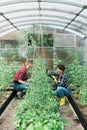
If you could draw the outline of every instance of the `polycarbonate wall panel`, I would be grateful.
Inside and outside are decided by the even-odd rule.
[[[56,47],[55,50],[55,56],[57,60],[59,60],[66,65],[67,68],[68,66],[68,65],[74,62],[75,56],[78,57],[79,57],[79,63],[82,65],[84,62],[84,54],[85,50],[83,48],[79,48],[71,47],[72,48],[68,47],[70,48],[62,47]]]
[[[76,36],[71,34],[61,34],[55,33],[54,40],[54,47],[76,47]]]

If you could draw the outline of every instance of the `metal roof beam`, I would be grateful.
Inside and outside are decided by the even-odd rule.
[[[85,8],[83,8],[78,12],[80,13],[77,13],[73,19],[67,24],[63,30],[64,31],[74,20],[75,22],[75,20]]]
[[[6,18],[2,12],[0,15],[7,21],[11,24],[9,25],[11,25],[18,30],[19,30],[7,17]]]

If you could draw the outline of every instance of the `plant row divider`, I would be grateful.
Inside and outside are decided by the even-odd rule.
[[[0,110],[0,117],[1,115],[7,107],[11,101],[15,96],[17,92],[18,91],[13,90],[9,97],[7,99],[1,107]]]
[[[68,99],[74,110],[77,115],[80,122],[84,129],[85,130],[87,130],[87,123],[81,111],[78,106],[71,95],[70,97],[69,95]]]

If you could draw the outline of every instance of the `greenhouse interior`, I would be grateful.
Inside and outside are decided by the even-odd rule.
[[[87,0],[0,0],[0,130],[87,130],[87,67]],[[25,70],[20,73],[26,73],[27,79],[25,82],[26,76],[23,78],[22,74],[20,75],[18,80],[14,80],[18,77],[17,73],[20,68]],[[62,88],[60,93],[64,93],[64,97],[60,97],[59,91],[59,87],[65,88],[66,90],[72,92],[68,96]],[[15,83],[17,86],[17,82],[25,88],[25,93],[20,89],[15,90]],[[68,80],[70,86],[70,90],[64,86],[62,86],[63,80]],[[65,101],[62,107],[60,104],[63,98]],[[63,75],[67,75],[68,79],[63,78]],[[55,78],[53,76],[53,72],[57,74]],[[62,72],[59,76],[58,69]],[[64,68],[59,67],[58,65],[63,65]],[[59,82],[61,85],[58,86]]]

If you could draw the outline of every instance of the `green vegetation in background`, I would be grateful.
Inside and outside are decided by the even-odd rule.
[[[86,106],[87,104],[87,90],[86,92],[87,88],[87,66],[83,65],[80,65],[78,61],[77,60],[77,64],[75,63],[70,64],[68,67],[67,72],[70,78],[71,87],[75,89],[76,92],[81,103],[81,104]],[[79,86],[81,87],[76,87]]]
[[[48,46],[53,47],[53,34],[44,34],[42,35],[43,39],[41,41],[41,37],[37,34],[28,34],[28,38],[31,39],[31,44],[34,44],[38,46],[42,46],[43,43],[43,46],[46,46],[44,47]]]
[[[18,37],[18,42],[20,47],[24,47],[28,45],[37,46],[43,46],[41,45],[46,46],[53,47],[53,34],[51,34],[43,33],[42,35],[33,33],[32,30],[26,30],[24,31],[25,30],[21,31]],[[30,43],[31,40],[31,45]]]
[[[59,103],[57,97],[55,95],[53,90],[51,90],[51,84],[47,81],[49,81],[49,77],[46,74],[46,68],[44,64],[45,63],[47,63],[44,60],[40,59],[36,59],[33,66],[33,72],[31,78],[30,90],[27,91],[27,94],[21,106],[19,107],[19,111],[17,113],[15,117],[15,121],[17,129],[18,130],[64,130],[64,125],[67,125],[67,123],[61,118],[59,110]]]
[[[9,64],[7,63],[6,59],[2,58],[1,60],[0,58],[0,92],[3,90],[7,89],[9,86],[9,85],[13,83],[13,79],[14,75],[16,72],[19,66],[19,63],[17,62],[13,62]]]

